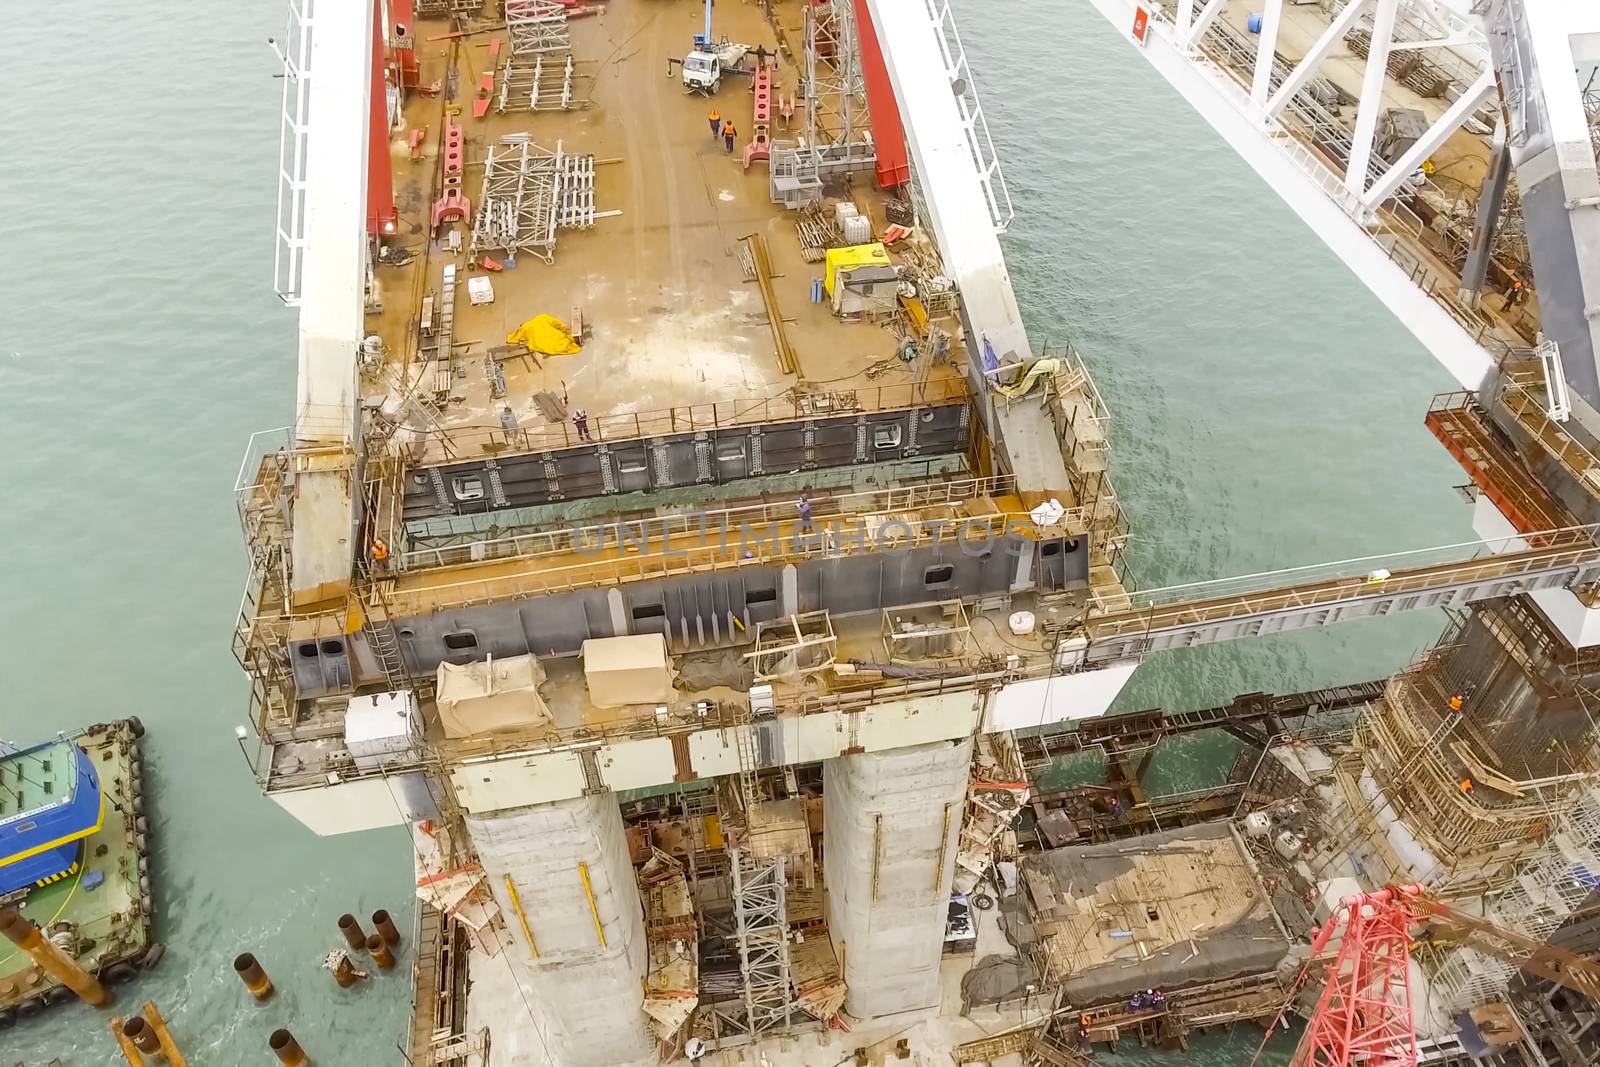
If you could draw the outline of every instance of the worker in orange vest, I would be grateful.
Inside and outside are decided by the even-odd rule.
[[[380,537],[373,535],[370,546],[370,556],[375,568],[381,571],[385,569],[385,565],[389,555],[389,550],[385,541]]]
[[[726,152],[731,154],[733,150],[736,133],[735,127],[730,118],[729,120],[725,121],[722,127],[722,134],[724,139]]]
[[[712,135],[715,137],[721,132],[722,120],[720,114],[714,106],[709,112],[707,117]]]
[[[1514,275],[1504,295],[1504,307],[1508,309],[1520,305],[1525,297],[1525,284],[1520,275]]]

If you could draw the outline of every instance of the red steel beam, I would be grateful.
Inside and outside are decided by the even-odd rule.
[[[876,152],[876,175],[879,186],[886,189],[904,185],[911,177],[908,154],[898,105],[867,5],[865,0],[853,0],[861,62]]]
[[[367,233],[381,236],[396,233],[397,215],[394,201],[392,163],[390,155],[385,52],[386,17],[383,0],[375,0],[372,36],[371,81],[369,96],[369,139],[367,169]]]

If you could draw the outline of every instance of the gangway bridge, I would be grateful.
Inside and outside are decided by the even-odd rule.
[[[1283,633],[1422,609],[1459,607],[1482,600],[1554,588],[1578,590],[1600,576],[1600,547],[1595,540],[1597,526],[1582,526],[1531,534],[1496,542],[1477,542],[1164,588],[1130,595],[1125,602],[1092,602],[1079,631],[1063,644],[1063,654],[1077,656],[1080,667],[1141,658],[1155,652],[1243,638]]]

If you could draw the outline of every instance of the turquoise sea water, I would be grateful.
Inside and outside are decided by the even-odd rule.
[[[363,988],[339,993],[317,966],[337,940],[336,916],[386,906],[410,929],[410,855],[399,830],[318,840],[256,793],[234,739],[246,692],[228,648],[244,567],[230,492],[248,433],[290,421],[295,323],[270,290],[279,83],[264,38],[281,32],[283,7],[263,0],[204,8],[155,0],[132,7],[84,10],[115,28],[115,44],[42,24],[14,29],[0,46],[10,105],[0,117],[0,201],[7,209],[0,266],[0,548],[0,736],[21,740],[137,712],[148,726],[160,934],[170,951],[158,970],[124,993],[123,1010],[156,999],[196,1065],[270,1062],[266,1033],[288,1024],[319,1063],[393,1064],[409,1010],[407,966]],[[1421,426],[1429,395],[1449,386],[1443,371],[1084,2],[966,1],[957,8],[1018,211],[1007,251],[1035,340],[1070,337],[1084,353],[1115,416],[1114,474],[1134,523],[1136,573],[1149,586],[1469,539],[1468,511],[1449,489],[1461,476]],[[1195,707],[1245,692],[1372,677],[1400,665],[1437,632],[1437,618],[1414,618],[1167,655],[1140,668],[1122,706]],[[100,1013],[74,1005],[0,1036],[0,1061],[105,1064],[115,1053]],[[1200,737],[1159,754],[1151,786],[1172,790],[1203,782],[1231,757],[1231,742]],[[245,948],[259,955],[280,990],[270,1006],[249,1004],[229,964]],[[1208,1067],[1249,1063],[1254,1036],[1202,1041],[1190,1059]],[[1108,1062],[1158,1062],[1132,1053]]]

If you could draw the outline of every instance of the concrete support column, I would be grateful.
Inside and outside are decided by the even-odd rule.
[[[654,1041],[641,1008],[647,953],[642,908],[614,793],[606,793],[466,818],[469,832],[509,931],[508,954],[541,1021],[552,1062],[558,1067],[642,1067],[657,1063]],[[509,876],[515,888],[515,901],[506,880]]]
[[[956,744],[934,743],[882,753],[839,757],[824,763],[825,857],[829,931],[849,989],[845,1007],[854,1018],[865,1019],[937,1006],[940,997],[939,970],[973,744],[968,738]]]

